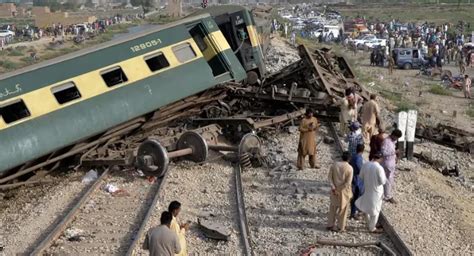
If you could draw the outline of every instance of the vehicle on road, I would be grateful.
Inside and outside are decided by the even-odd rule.
[[[394,58],[396,66],[399,68],[406,69],[406,70],[415,68],[419,68],[428,64],[428,62],[424,57],[424,56],[418,48],[395,48],[392,52],[392,57]]]

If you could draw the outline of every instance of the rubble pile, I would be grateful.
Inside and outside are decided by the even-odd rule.
[[[268,72],[272,74],[279,71],[285,67],[293,63],[298,61],[300,58],[297,51],[293,47],[288,47],[287,43],[280,40],[273,40],[270,45],[266,54],[265,64]]]
[[[446,176],[451,176],[462,185],[474,192],[474,174],[473,170],[474,160],[470,153],[457,151],[457,150],[440,145],[435,144],[429,141],[418,144],[415,148],[415,155],[418,159]],[[449,172],[452,170],[458,170],[458,173]]]
[[[355,74],[349,64],[343,56],[339,56],[330,49],[326,48],[319,49],[312,52],[303,44],[298,47],[298,53],[301,59],[299,61],[287,66],[277,74],[273,74],[268,77],[265,82],[264,87],[277,86],[280,91],[285,90],[294,94],[290,96],[304,96],[313,98],[323,103],[331,103],[333,98],[337,98],[344,97],[345,89],[352,88],[365,99],[368,99],[368,93],[364,87],[356,80]],[[292,91],[290,87],[296,85],[297,89]],[[302,88],[306,89],[307,93],[297,88]]]
[[[337,122],[340,109],[334,104],[345,95],[345,90],[350,88],[367,100],[369,95],[365,88],[356,80],[355,75],[349,64],[344,57],[338,55],[326,48],[319,49],[311,53],[305,45],[299,45],[298,50],[299,60],[285,67],[278,72],[269,75],[260,86],[235,87],[233,91],[230,95],[234,98],[246,98],[249,104],[244,104],[246,110],[263,111],[274,110],[277,112],[281,110],[288,112],[295,107],[309,107],[316,111],[318,118]],[[267,113],[270,115],[278,115],[278,113]]]

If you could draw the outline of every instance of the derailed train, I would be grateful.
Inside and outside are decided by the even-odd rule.
[[[24,163],[37,159],[57,150],[102,133],[113,127],[132,119],[149,113],[163,106],[227,81],[242,81],[247,78],[247,71],[239,60],[211,15],[205,13],[186,18],[159,28],[154,28],[93,47],[12,72],[0,76],[0,143],[3,152],[0,156],[0,176],[4,176]]]
[[[247,78],[246,82],[252,84],[256,83],[258,78],[261,78],[265,76],[264,54],[262,33],[259,32],[263,25],[258,26],[251,12],[242,6],[228,5],[222,5],[204,9],[193,14],[193,15],[197,15],[205,13],[209,13],[213,18],[237,57],[247,73]]]

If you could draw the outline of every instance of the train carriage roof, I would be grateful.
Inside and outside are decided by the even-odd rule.
[[[219,6],[211,6],[197,11],[189,15],[188,17],[191,16],[199,15],[207,13],[211,14],[212,16],[216,16],[224,14],[237,12],[242,11],[251,11],[245,7],[237,5],[221,5]]]
[[[136,39],[144,36],[175,27],[184,24],[209,17],[211,16],[206,13],[186,18],[173,22],[169,23],[165,25],[158,25],[154,27],[135,33],[128,35],[103,43],[82,49],[62,56],[40,62],[40,63],[24,67],[17,70],[5,73],[0,75],[0,81],[28,72],[34,71],[43,68],[60,63],[64,61],[73,59],[87,54],[95,52]]]

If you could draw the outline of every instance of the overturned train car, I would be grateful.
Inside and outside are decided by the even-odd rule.
[[[262,34],[263,28],[256,24],[254,17],[250,11],[244,7],[231,5],[223,5],[221,6],[212,6],[196,12],[191,15],[199,15],[205,13],[210,14],[219,27],[227,41],[247,73],[247,82],[250,84],[255,84],[259,78],[264,77],[266,73],[264,59],[264,44]]]
[[[108,129],[132,119],[149,113],[163,106],[227,81],[242,81],[247,75],[218,27],[208,13],[185,19],[165,26],[148,30],[70,54],[0,76],[0,143],[3,151],[0,155],[0,176],[6,175],[22,164],[83,140],[102,133]]]

